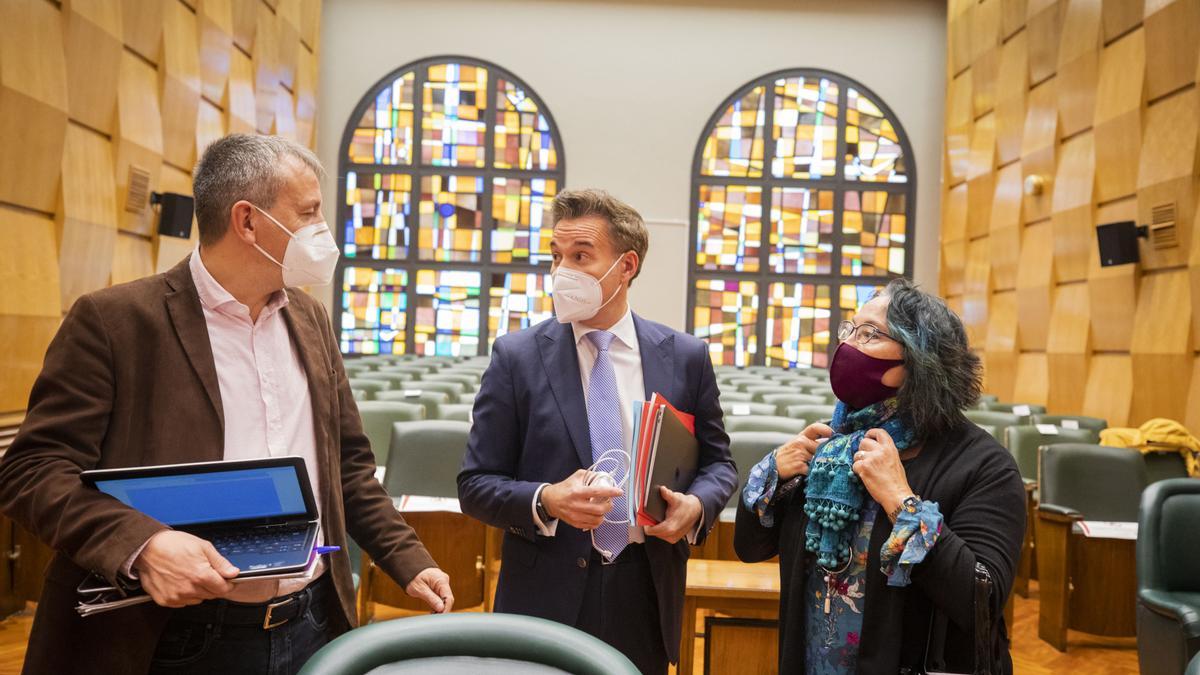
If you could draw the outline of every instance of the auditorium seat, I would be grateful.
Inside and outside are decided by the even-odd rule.
[[[793,404],[786,407],[785,411],[785,416],[793,418],[804,419],[810,424],[817,422],[829,424],[834,414],[834,406],[830,405],[800,404]]]
[[[962,411],[967,419],[980,425],[990,425],[996,432],[995,436],[1003,445],[1005,437],[1005,431],[1007,427],[1028,424],[1028,418],[1005,412],[978,410],[969,410]]]
[[[741,402],[748,403],[753,402],[753,395],[748,393],[735,391],[721,391],[719,397],[720,401],[725,402]]]
[[[390,381],[361,378],[350,378],[348,381],[351,389],[365,394],[366,398],[362,399],[356,397],[357,401],[373,399],[378,393],[390,389],[391,385]]]
[[[794,439],[794,434],[776,431],[735,431],[729,433],[730,441],[730,451],[738,470],[738,487],[730,497],[727,506],[732,507],[736,505],[751,468],[770,452],[774,449]]]
[[[1098,433],[1108,428],[1107,421],[1101,418],[1073,415],[1060,415],[1034,414],[1031,418],[1031,424],[1051,424],[1056,426],[1065,427],[1070,426],[1069,422],[1073,422],[1077,427],[1083,429],[1092,429]]]
[[[760,397],[760,402],[769,404],[775,406],[779,415],[785,415],[787,407],[794,405],[812,405],[826,407],[828,403],[825,397],[810,394],[792,393],[783,393],[779,394],[765,394]]]
[[[452,404],[459,403],[465,388],[463,384],[456,382],[448,382],[423,379],[415,382],[406,383],[405,388],[413,391],[428,392],[440,392],[445,394],[447,398],[447,402]]]
[[[424,673],[475,675],[544,675],[572,673],[578,675],[638,675],[638,670],[624,655],[601,640],[567,625],[539,618],[510,614],[450,614],[411,617],[357,628],[337,638],[319,650],[300,671],[301,675],[404,675]]]
[[[763,403],[732,401],[726,401],[723,396],[720,402],[723,413],[725,419],[739,415],[771,415],[775,414],[776,410],[775,406]]]
[[[440,412],[440,406],[449,403],[449,397],[444,392],[413,389],[405,390],[392,390],[375,392],[375,400],[393,400],[419,404],[425,407],[426,412],[425,419],[429,420],[438,419]]]
[[[392,425],[397,422],[421,420],[425,417],[425,408],[418,404],[395,401],[376,400],[359,402],[358,406],[364,432],[370,441],[373,452],[375,454],[377,466],[382,467],[387,465],[388,452],[391,445]]]
[[[795,394],[799,393],[798,388],[782,384],[776,383],[774,384],[761,384],[745,388],[743,391],[752,395],[756,401],[763,401],[764,396],[776,394]]]
[[[987,402],[983,404],[985,410],[999,412],[1007,412],[1017,414],[1024,417],[1037,414],[1046,414],[1046,407],[1042,405],[1015,403]],[[1018,408],[1027,408],[1029,412],[1028,415],[1013,412]]]
[[[456,421],[470,422],[473,408],[473,404],[464,403],[458,404],[448,404],[440,406],[439,415],[439,419],[445,420]]]
[[[799,433],[806,427],[805,420],[787,417],[768,415],[746,415],[744,416],[730,416],[725,418],[725,428],[727,432],[760,431],[782,432],[794,435]]]
[[[1197,572],[1200,559],[1200,539],[1197,535],[1197,525],[1200,521],[1200,479],[1177,478],[1151,484],[1142,496],[1137,547],[1138,592],[1137,621],[1139,664],[1142,673],[1180,673],[1200,650],[1200,576]]]

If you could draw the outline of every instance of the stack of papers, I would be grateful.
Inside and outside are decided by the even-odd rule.
[[[1082,534],[1086,537],[1093,538],[1136,540],[1138,532],[1138,522],[1108,521],[1096,521],[1084,520],[1073,523],[1073,531],[1078,534]]]
[[[628,500],[630,521],[642,526],[659,524],[666,516],[666,504],[658,488],[663,485],[674,491],[681,492],[689,488],[698,470],[698,445],[695,438],[695,421],[692,415],[678,411],[661,394],[655,393],[648,402],[634,402],[633,407],[633,429],[631,461],[627,479],[626,494],[632,496]]]

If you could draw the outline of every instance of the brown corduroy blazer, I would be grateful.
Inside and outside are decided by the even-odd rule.
[[[26,420],[0,464],[0,510],[55,549],[34,621],[25,663],[25,673],[145,673],[170,610],[151,604],[124,608],[85,619],[75,613],[77,585],[91,569],[113,580],[124,562],[164,525],[82,484],[78,474],[87,469],[219,460],[223,458],[223,412],[215,364],[200,301],[186,259],[166,273],[91,293],[76,300],[48,349],[42,371],[32,390]],[[289,304],[281,310],[307,376],[312,401],[320,477],[323,532],[328,543],[343,546],[329,561],[341,612],[332,611],[342,631],[356,625],[354,590],[346,545],[348,532],[387,574],[404,586],[421,570],[436,565],[376,479],[374,459],[349,388],[335,336],[324,308],[306,293],[288,289]]]

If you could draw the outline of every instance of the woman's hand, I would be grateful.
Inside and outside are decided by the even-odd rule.
[[[876,428],[868,431],[860,443],[858,451],[854,455],[853,471],[857,474],[874,500],[881,505],[890,516],[907,497],[914,494],[907,481],[906,473],[900,459],[900,454],[891,437],[885,430]]]
[[[825,440],[832,436],[834,432],[827,424],[815,423],[805,428],[799,435],[775,451],[776,466],[781,482],[785,482],[798,475],[808,475],[809,465],[818,446]]]

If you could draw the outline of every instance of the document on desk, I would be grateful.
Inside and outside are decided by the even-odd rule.
[[[462,513],[460,502],[456,498],[413,495],[403,495],[392,499],[396,509],[401,512],[445,512]]]

